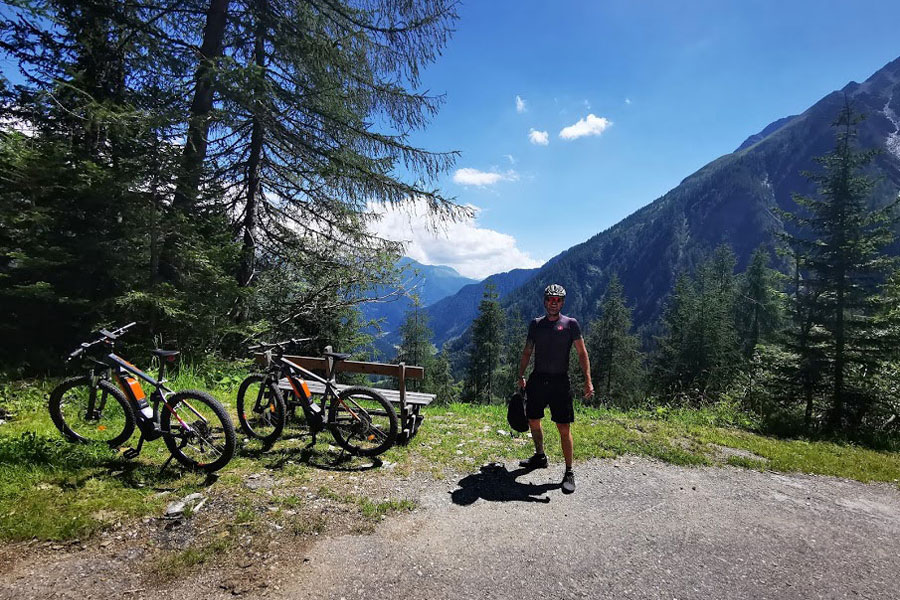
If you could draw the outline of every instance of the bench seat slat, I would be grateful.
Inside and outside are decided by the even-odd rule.
[[[406,391],[406,403],[411,405],[426,406],[432,402],[436,397],[436,395],[427,393]],[[382,395],[389,401],[396,404],[400,404],[400,394],[398,390],[373,388]],[[325,385],[319,382],[307,380],[307,384],[312,394],[320,395],[325,392]],[[283,390],[290,390],[291,386],[286,378],[279,380],[279,388]],[[354,386],[337,384],[338,391]]]

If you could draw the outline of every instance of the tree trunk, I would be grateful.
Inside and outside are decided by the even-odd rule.
[[[206,157],[208,143],[209,115],[213,106],[214,95],[212,77],[215,60],[222,55],[229,0],[211,0],[209,6],[202,44],[199,51],[200,59],[195,76],[195,89],[189,116],[187,137],[182,158],[182,168],[176,187],[173,206],[177,209],[186,209],[191,207],[198,194],[201,168]]]
[[[194,80],[195,84],[194,95],[189,112],[187,135],[172,203],[172,219],[164,231],[158,272],[163,279],[170,281],[178,280],[177,254],[180,220],[189,217],[198,197],[203,163],[206,158],[208,144],[209,118],[214,99],[212,79],[215,59],[222,55],[229,0],[210,0],[201,46],[199,50],[200,57]]]
[[[243,240],[241,262],[238,275],[238,282],[241,287],[249,287],[254,271],[256,246],[254,234],[257,224],[259,199],[262,193],[260,167],[265,130],[261,115],[257,112],[253,117],[249,158],[248,163],[248,187],[243,226]],[[265,50],[265,14],[268,8],[266,0],[257,1],[258,10],[255,37],[255,63],[259,70],[258,76],[263,78],[266,63]],[[255,91],[255,106],[260,105],[264,87],[261,82]]]

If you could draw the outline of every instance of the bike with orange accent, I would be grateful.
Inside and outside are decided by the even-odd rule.
[[[249,375],[240,386],[237,399],[238,418],[244,433],[269,445],[276,440],[291,417],[296,417],[296,408],[300,408],[312,436],[310,447],[316,443],[316,434],[325,429],[329,430],[337,444],[352,454],[362,456],[377,456],[392,447],[396,441],[399,427],[396,413],[391,403],[374,389],[360,386],[339,388],[333,373],[326,379],[300,366],[284,356],[286,349],[306,340],[293,339],[283,342],[263,344],[250,347],[250,351],[262,351],[266,365],[266,372]],[[325,389],[318,399],[311,392],[306,378],[322,383]],[[331,358],[336,364],[352,355],[325,351],[324,356]],[[284,380],[287,385],[287,397],[283,395],[279,385]]]
[[[49,411],[54,424],[70,442],[101,442],[117,449],[130,438],[136,426],[141,432],[137,447],[124,452],[125,458],[132,459],[139,455],[144,442],[162,438],[172,455],[162,467],[166,467],[173,457],[188,468],[211,472],[219,470],[229,462],[235,452],[236,440],[233,423],[223,406],[208,393],[198,390],[173,391],[165,385],[165,365],[174,361],[179,352],[155,349],[151,351],[160,361],[159,378],[155,379],[111,351],[116,340],[136,323],[131,323],[114,331],[100,330],[98,340],[86,342],[68,356],[67,361],[81,359],[87,367],[88,374],[65,380],[50,393]],[[154,388],[148,398],[139,380],[143,381]]]

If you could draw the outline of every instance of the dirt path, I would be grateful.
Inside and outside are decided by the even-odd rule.
[[[756,472],[732,468],[682,468],[644,459],[624,457],[579,465],[577,493],[566,497],[558,488],[559,467],[526,473],[508,463],[445,482],[397,481],[397,493],[416,499],[420,507],[411,513],[386,519],[371,535],[319,536],[312,542],[280,547],[270,560],[224,565],[166,583],[154,582],[128,564],[142,558],[142,549],[120,545],[116,550],[98,547],[35,555],[40,560],[20,560],[0,574],[0,598],[223,598],[227,597],[355,600],[374,597],[414,599],[531,598],[814,598],[900,598],[900,493],[895,486],[862,484],[833,478]]]

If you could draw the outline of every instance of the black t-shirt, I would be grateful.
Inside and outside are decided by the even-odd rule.
[[[527,340],[534,344],[534,372],[544,374],[563,374],[568,372],[569,356],[573,342],[582,338],[580,327],[576,319],[560,314],[559,319],[551,322],[546,315],[533,319],[529,325]]]

